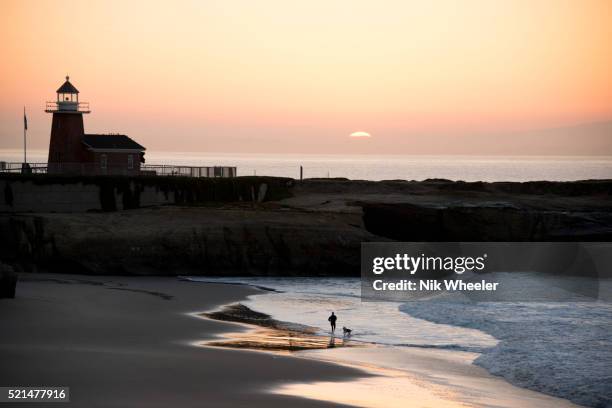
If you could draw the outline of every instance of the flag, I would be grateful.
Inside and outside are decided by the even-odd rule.
[[[24,106],[24,130],[27,130],[28,128],[27,122],[27,118],[25,108]]]

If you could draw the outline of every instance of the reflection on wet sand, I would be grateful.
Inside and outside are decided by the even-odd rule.
[[[198,316],[217,320],[228,321],[237,323],[248,324],[250,329],[246,332],[224,334],[223,339],[205,342],[201,345],[219,347],[240,348],[278,352],[289,352],[340,347],[352,347],[365,344],[354,344],[347,338],[337,338],[332,333],[329,338],[324,336],[316,335],[313,328],[276,320],[267,314],[256,312],[241,304],[232,304],[224,307],[220,310],[202,314]]]
[[[320,360],[362,369],[370,375],[358,380],[332,382],[320,382],[282,385],[270,391],[276,393],[371,408],[386,407],[410,408],[417,407],[485,407],[508,408],[578,408],[568,401],[511,385],[502,378],[490,375],[487,371],[472,363],[479,354],[470,352],[412,347],[391,347],[371,344],[367,347],[357,347],[339,348],[331,352],[324,350],[312,350],[295,353],[300,357]]]
[[[370,367],[367,373],[375,376],[352,381],[336,382],[323,382],[288,384],[271,390],[276,394],[294,396],[361,407],[376,408],[422,408],[429,407],[444,408],[467,407],[472,405],[461,402],[459,396],[454,394],[450,389],[421,381],[417,378],[400,371],[378,369]]]
[[[335,346],[335,338],[332,334],[329,339],[328,348],[334,348]]]
[[[228,333],[224,335],[222,340],[215,340],[203,343],[203,345],[217,347],[240,348],[278,352],[290,352],[341,347],[353,347],[357,345],[351,343],[346,339],[338,339],[331,335],[329,339],[322,336],[317,336],[295,331],[289,331],[266,328],[255,328],[247,332],[233,333]]]

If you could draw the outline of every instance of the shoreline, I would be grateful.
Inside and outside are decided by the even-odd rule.
[[[61,382],[71,387],[74,406],[90,406],[103,401],[105,406],[197,406],[204,399],[217,405],[286,406],[290,397],[292,406],[327,406],[331,403],[374,408],[405,407],[405,400],[411,401],[413,407],[438,406],[559,407],[577,407],[569,401],[514,386],[471,363],[478,353],[412,347],[397,347],[363,344],[358,347],[335,347],[331,353],[320,340],[314,347],[270,351],[241,346],[232,348],[201,346],[203,342],[220,341],[234,335],[234,340],[242,339],[257,328],[244,322],[215,321],[200,316],[203,310],[210,313],[264,291],[243,285],[228,285],[208,282],[204,285],[174,278],[35,274],[21,274],[20,290],[16,299],[0,301],[0,315],[7,333],[0,342],[0,354],[7,363],[0,367],[0,383],[41,385]],[[296,338],[276,337],[277,341],[287,342]],[[87,372],[83,373],[82,361],[88,361]],[[99,382],[107,384],[103,390],[99,390]]]
[[[70,387],[71,406],[76,407],[200,407],[204,405],[223,407],[245,406],[262,407],[331,407],[330,402],[318,402],[298,397],[269,394],[261,391],[277,384],[323,380],[338,381],[364,377],[364,372],[333,364],[237,350],[208,349],[191,345],[197,340],[218,338],[224,332],[245,329],[227,323],[195,319],[188,313],[213,309],[221,305],[238,301],[253,293],[254,289],[236,285],[196,285],[173,278],[157,277],[94,276],[22,273],[16,299],[0,299],[0,319],[3,323],[3,335],[0,339],[0,384],[18,386],[51,386],[59,384]]]
[[[317,335],[318,341],[313,342],[312,335],[283,329],[285,323],[257,326],[257,318],[249,322],[244,319],[237,321],[229,313],[223,313],[211,318],[219,311],[231,311],[232,305],[224,305],[216,311],[197,315],[201,318],[226,321],[248,329],[237,332],[224,332],[218,340],[199,342],[199,346],[217,348],[237,348],[255,352],[289,356],[299,359],[310,359],[327,362],[364,371],[368,377],[336,382],[293,383],[270,388],[269,393],[295,396],[371,408],[403,408],[408,397],[416,407],[436,406],[440,407],[471,406],[524,407],[581,407],[568,400],[513,385],[472,362],[481,354],[475,352],[407,347],[386,346],[370,343],[361,343],[356,347],[343,344],[348,339],[337,337],[344,342],[339,346],[326,346],[326,336]],[[409,357],[402,360],[403,364],[398,364],[398,356]],[[263,314],[256,311],[250,311],[255,315]],[[386,390],[385,395],[381,395],[380,390]]]

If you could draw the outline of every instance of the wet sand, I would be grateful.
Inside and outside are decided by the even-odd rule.
[[[265,391],[276,385],[323,380],[332,381],[355,379],[367,375],[358,370],[333,364],[255,352],[195,347],[194,342],[213,338],[223,332],[242,330],[233,324],[195,318],[192,313],[204,311],[242,299],[256,290],[242,286],[189,283],[172,278],[126,277],[88,277],[73,275],[21,274],[16,299],[0,299],[0,386],[70,386],[71,403],[56,406],[87,407],[321,407],[335,405],[291,396],[274,395]],[[20,403],[15,405],[22,408],[48,406],[40,403]]]
[[[219,309],[211,312],[195,314],[197,316],[207,320],[227,321],[242,325],[246,330],[238,332],[226,332],[217,340],[199,342],[195,344],[207,347],[217,347],[235,349],[243,349],[269,351],[277,353],[287,354],[298,351],[319,350],[340,347],[364,347],[364,343],[354,343],[347,337],[340,338],[335,336],[325,337],[316,334],[316,329],[307,326],[276,320],[266,314],[257,312],[239,303],[226,305]]]
[[[324,354],[319,351],[300,353],[304,358],[313,358],[319,361],[330,361],[344,366],[363,369],[370,373],[372,377],[336,382],[323,381],[283,385],[271,391],[279,394],[306,397],[318,400],[332,400],[336,402],[351,405],[359,401],[360,406],[372,408],[439,407],[490,407],[523,408],[535,407],[542,408],[569,408],[578,406],[568,401],[514,386],[501,378],[492,376],[486,370],[471,364],[478,354],[454,351],[414,348],[381,347],[375,346],[368,348],[347,348],[335,350],[331,353]]]
[[[333,381],[297,382],[271,387],[269,392],[279,395],[306,397],[316,401],[327,401],[370,408],[487,407],[523,408],[528,407],[551,408],[568,408],[577,406],[569,401],[514,386],[501,378],[493,376],[484,369],[472,364],[479,354],[471,352],[413,347],[394,347],[354,341],[339,334],[332,336],[315,335],[313,329],[299,330],[293,329],[291,323],[275,320],[271,317],[238,304],[225,306],[219,310],[200,315],[206,319],[217,319],[235,322],[247,330],[224,333],[221,339],[201,343],[203,347],[238,348],[262,351],[279,355],[292,355],[298,360],[313,360],[331,362],[346,367],[355,368],[368,372],[370,376],[356,379]]]

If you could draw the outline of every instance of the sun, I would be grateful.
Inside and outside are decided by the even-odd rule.
[[[363,131],[357,131],[350,134],[350,137],[355,138],[370,138],[371,136],[371,134],[367,132]]]

